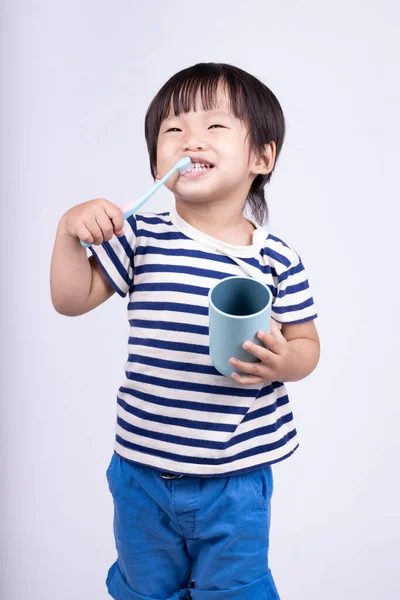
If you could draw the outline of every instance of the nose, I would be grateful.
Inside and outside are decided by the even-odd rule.
[[[204,150],[206,146],[206,141],[202,140],[201,136],[193,132],[188,131],[183,141],[183,151],[189,151]]]

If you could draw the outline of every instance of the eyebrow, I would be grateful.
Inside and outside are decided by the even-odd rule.
[[[209,114],[210,114],[211,117],[224,116],[231,117],[232,119],[232,114],[225,112],[227,111],[217,111],[212,110],[208,111],[204,111]],[[164,122],[173,120],[180,117],[187,113],[182,113],[179,115],[173,115],[164,119]]]

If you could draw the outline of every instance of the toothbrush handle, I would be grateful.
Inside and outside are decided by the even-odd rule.
[[[133,214],[150,198],[157,192],[160,187],[162,187],[169,177],[176,171],[176,167],[174,167],[159,181],[147,192],[138,198],[133,205],[128,208],[129,204],[126,204],[120,207],[123,212],[124,219],[126,219]],[[80,241],[81,245],[85,248],[89,247],[93,244],[88,244],[84,242]]]
[[[140,208],[147,200],[149,198],[157,191],[158,187],[154,190],[155,186],[151,190],[142,196],[137,199],[134,205],[124,212],[123,213],[123,218],[125,220]],[[87,244],[81,241],[81,245],[86,248],[90,247],[93,244]],[[120,208],[123,212],[124,210],[127,205],[124,205]]]

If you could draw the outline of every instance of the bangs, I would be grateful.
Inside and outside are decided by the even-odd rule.
[[[244,110],[245,105],[243,91],[236,80],[229,82],[224,74],[220,74],[211,75],[208,73],[202,76],[197,74],[188,79],[186,78],[171,85],[169,90],[165,90],[165,96],[161,99],[160,124],[168,116],[178,116],[182,113],[187,113],[192,111],[196,111],[199,100],[204,111],[219,109],[220,105],[221,94],[224,94],[228,106],[234,115],[241,120],[244,121],[246,117]]]
[[[161,88],[148,109],[145,121],[146,127],[146,138],[150,139],[158,134],[162,121],[169,116],[176,116],[196,110],[198,101],[205,111],[219,108],[221,93],[223,93],[229,108],[236,118],[248,123],[248,112],[246,108],[246,93],[244,83],[228,71],[222,69],[217,65],[211,69],[209,64],[199,64],[176,74]]]

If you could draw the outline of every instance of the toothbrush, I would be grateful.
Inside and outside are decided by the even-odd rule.
[[[174,167],[159,181],[147,192],[141,196],[134,202],[133,207],[130,202],[120,207],[123,213],[124,220],[126,219],[138,210],[148,199],[152,197],[165,182],[178,170],[181,176],[191,172],[193,168],[191,159],[188,157],[184,157],[176,163]],[[93,244],[88,244],[84,242],[80,241],[81,245],[86,248],[90,247]]]

